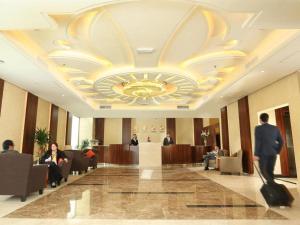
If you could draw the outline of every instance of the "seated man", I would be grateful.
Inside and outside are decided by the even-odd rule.
[[[138,146],[139,145],[138,138],[137,140],[137,135],[135,134],[133,134],[133,138],[131,140],[131,144],[129,145]]]
[[[220,150],[218,146],[215,146],[215,149],[212,151],[207,153],[207,154],[204,158],[204,162],[205,170],[209,170],[209,160],[217,159],[216,158],[217,156],[221,150]]]
[[[15,150],[14,149],[14,144],[12,140],[5,140],[2,145],[3,147],[3,149],[2,153],[14,153],[19,154],[19,152]]]

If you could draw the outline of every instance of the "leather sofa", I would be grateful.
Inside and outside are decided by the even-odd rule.
[[[27,196],[31,193],[37,191],[42,194],[45,187],[45,183],[47,178],[48,169],[47,165],[33,165],[33,156],[29,154],[17,154],[5,153],[0,155],[0,177],[1,181],[0,186],[0,195],[12,195],[19,196],[22,202],[26,201]]]

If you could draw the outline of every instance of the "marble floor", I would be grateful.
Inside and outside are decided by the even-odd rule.
[[[132,167],[101,167],[82,176],[71,176],[70,181],[54,191],[48,189],[42,197],[31,196],[26,203],[17,203],[17,199],[13,197],[0,198],[0,224],[5,223],[22,224],[26,221],[31,224],[44,224],[46,220],[48,224],[79,224],[83,223],[96,224],[152,224],[249,224],[254,221],[258,224],[300,224],[299,208],[300,208],[297,184],[285,183],[292,192],[296,199],[292,208],[268,208],[259,193],[260,182],[257,176],[241,176],[221,175],[216,171],[203,171],[203,168],[190,166],[184,167],[174,166],[170,167],[141,169]]]

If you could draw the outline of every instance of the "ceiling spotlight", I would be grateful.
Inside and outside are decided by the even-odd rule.
[[[5,62],[4,60],[0,60],[0,64],[1,64]]]
[[[262,70],[261,73],[264,73],[266,71]]]
[[[64,97],[66,95],[63,94],[60,96]]]

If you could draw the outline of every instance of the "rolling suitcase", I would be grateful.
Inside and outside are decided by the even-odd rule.
[[[294,200],[293,196],[291,194],[287,188],[284,185],[275,183],[273,184],[267,184],[264,180],[260,172],[254,163],[254,166],[256,169],[263,183],[263,185],[260,190],[265,200],[269,206],[287,206],[291,207],[292,203]]]

